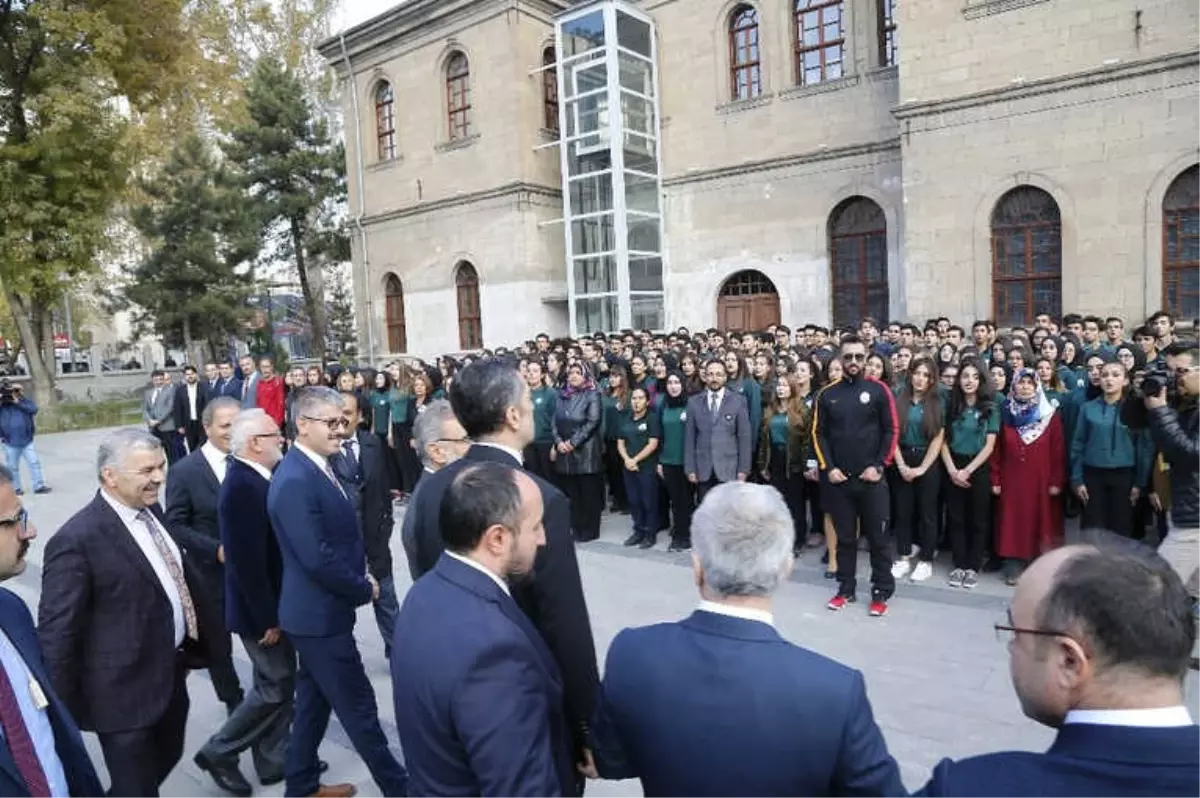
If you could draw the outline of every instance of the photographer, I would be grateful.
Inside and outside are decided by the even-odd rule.
[[[50,488],[46,486],[41,465],[33,445],[35,430],[34,416],[39,412],[35,402],[22,396],[22,387],[5,380],[0,381],[0,441],[4,446],[8,466],[13,473],[16,493],[21,496],[20,460],[25,458],[30,470],[34,493],[41,494],[50,493]]]
[[[1148,374],[1143,386],[1150,430],[1156,445],[1169,469],[1171,492],[1168,534],[1158,551],[1179,574],[1193,598],[1199,594],[1198,573],[1200,566],[1200,500],[1197,483],[1200,452],[1200,416],[1196,403],[1200,395],[1200,354],[1197,342],[1176,340],[1165,349],[1166,375]]]

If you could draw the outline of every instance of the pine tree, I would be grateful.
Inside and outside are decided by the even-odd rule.
[[[330,343],[334,351],[342,360],[348,360],[357,356],[357,336],[352,294],[347,280],[340,275],[334,275],[331,280],[329,327]]]

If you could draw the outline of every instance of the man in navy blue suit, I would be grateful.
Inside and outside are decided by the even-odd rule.
[[[407,773],[390,751],[378,718],[376,700],[353,636],[356,608],[379,598],[379,585],[368,572],[365,550],[354,507],[328,460],[341,449],[343,425],[341,396],[330,388],[304,388],[294,401],[297,433],[294,445],[274,472],[268,495],[268,514],[279,543],[284,565],[278,623],[299,655],[295,716],[285,771],[287,795],[351,796],[353,785],[318,786],[319,762],[317,755],[332,709],[385,796],[407,795]]]
[[[964,796],[1200,796],[1200,732],[1184,704],[1183,687],[1196,634],[1187,590],[1169,564],[1147,546],[1105,534],[1093,542],[1061,548],[1038,558],[1020,578],[1007,619],[995,627],[1008,641],[1011,678],[1025,715],[1059,732],[1046,753],[1004,752],[939,763],[920,794]]]
[[[621,631],[610,646],[592,729],[595,763],[602,778],[640,778],[646,796],[905,795],[897,767],[875,722],[861,673],[784,640],[774,628],[770,597],[793,569],[793,522],[782,496],[770,486],[733,482],[713,487],[695,514],[692,529],[694,575],[702,602],[686,620]]]
[[[79,728],[54,690],[44,664],[31,614],[19,597],[6,589],[0,589],[0,722],[5,743],[0,743],[0,796],[56,795],[93,796],[102,794],[102,788],[85,748]],[[6,580],[25,572],[25,556],[37,533],[15,492],[12,472],[0,465],[0,580]]]
[[[539,548],[546,543],[541,489],[528,475],[510,465],[481,461],[459,470],[442,498],[440,517],[445,547],[435,566],[410,589],[398,616],[392,670],[397,725],[411,775],[413,794],[449,796],[545,796],[573,794],[575,777],[558,667],[540,634],[512,597],[509,582],[529,577]]]

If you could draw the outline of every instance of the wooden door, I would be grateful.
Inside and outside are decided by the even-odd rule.
[[[773,324],[777,325],[781,323],[779,296],[765,293],[739,296],[723,296],[718,299],[717,318],[717,327],[722,330],[735,331],[761,331]]]

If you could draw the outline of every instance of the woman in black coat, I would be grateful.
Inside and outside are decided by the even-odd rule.
[[[600,396],[586,366],[575,362],[566,369],[566,386],[560,392],[557,400],[554,421],[555,446],[551,454],[561,487],[570,500],[572,525],[577,541],[584,542],[598,539],[601,515],[604,507],[605,491],[603,477],[603,440],[601,432],[602,413]]]

